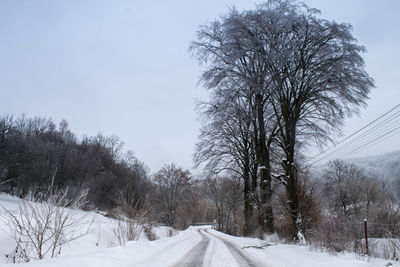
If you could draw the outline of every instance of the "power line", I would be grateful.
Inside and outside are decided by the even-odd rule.
[[[311,159],[317,159],[310,164],[314,165],[335,154],[341,153],[338,156],[343,157],[347,156],[350,154],[363,149],[364,148],[369,145],[369,146],[374,145],[388,138],[388,135],[394,132],[397,134],[396,130],[400,129],[400,120],[395,120],[400,117],[400,110],[395,111],[400,107],[400,103],[377,118],[342,140],[326,150],[310,158]],[[323,156],[318,159],[319,156]],[[328,153],[328,151],[332,151]]]
[[[314,163],[316,163],[324,160],[324,159],[329,157],[335,155],[337,156],[347,152],[348,151],[353,149],[358,146],[363,142],[370,140],[384,133],[400,124],[400,120],[393,122],[393,120],[389,120],[386,124],[382,124],[375,128],[371,129],[371,131],[364,133],[360,136],[352,139],[342,145],[335,150],[314,161]],[[389,125],[387,124],[390,123]]]
[[[355,147],[363,146],[363,143],[368,142],[366,143],[370,142],[377,136],[379,136],[388,131],[390,131],[394,128],[396,128],[399,124],[400,126],[400,120],[393,122],[393,119],[394,119],[400,116],[396,116],[396,117],[391,119],[382,124],[380,124],[373,128],[369,131],[362,134],[362,135],[352,139],[347,142],[330,153],[314,161],[313,164],[317,163],[331,156],[336,154],[336,157],[339,157],[344,154],[351,150],[354,150]]]
[[[312,157],[311,159],[315,158],[321,155],[334,148],[338,145],[342,143],[358,133],[362,131],[371,125],[385,116],[390,113],[394,110],[400,107],[400,104],[399,104],[394,107],[379,117],[366,125],[360,129],[350,135],[342,140],[335,144],[335,146],[328,149]]]
[[[347,153],[342,154],[336,157],[337,158],[342,159],[354,153],[362,151],[369,147],[370,147],[379,143],[399,133],[400,133],[400,124],[395,127],[395,128],[388,131],[376,138],[368,141],[369,142],[365,143],[358,147],[350,151],[347,151]],[[325,162],[324,162],[317,165],[318,168],[323,166],[327,163]]]
[[[385,125],[374,130],[366,134],[361,138],[357,139],[359,140],[354,140],[354,142],[350,145],[346,147],[348,152],[350,149],[351,151],[354,147],[358,147],[362,144],[360,143],[368,143],[373,141],[370,141],[376,138],[376,137],[386,133],[389,132],[394,129],[398,126],[400,126],[400,120],[396,120],[398,121],[392,122],[388,125]],[[346,148],[345,150],[340,154],[346,153]]]
[[[384,138],[382,137],[386,137],[390,134],[394,132],[397,134],[396,130],[399,130],[400,128],[400,126],[399,126],[394,129],[390,130],[392,131],[387,132],[384,134],[375,139],[361,147],[347,154],[342,156],[343,157],[345,157],[354,152],[358,152],[364,148],[366,148],[367,145],[371,145],[371,146],[380,142],[388,138]],[[394,135],[390,135],[390,137],[392,136]],[[376,142],[377,141],[379,142]]]

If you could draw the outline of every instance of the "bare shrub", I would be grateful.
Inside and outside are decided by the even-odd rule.
[[[136,220],[125,217],[119,219],[117,227],[114,229],[114,233],[117,238],[120,245],[125,245],[126,241],[138,240],[139,237],[142,230],[141,224],[137,221]]]
[[[168,231],[167,236],[170,237],[175,236],[177,233],[177,231],[172,228],[171,227]]]
[[[382,258],[390,260],[394,260],[398,261],[399,259],[400,247],[400,240],[397,238],[372,238],[374,239],[369,239],[369,248],[370,256],[375,257]]]
[[[156,236],[153,232],[153,225],[150,219],[151,212],[151,208],[147,201],[140,201],[135,198],[132,189],[128,187],[120,192],[121,208],[122,216],[119,218],[117,227],[114,229],[114,233],[117,238],[120,245],[124,245],[128,241],[138,240],[143,230],[146,236],[150,240],[156,239]]]
[[[339,219],[335,216],[328,216],[322,220],[321,220],[319,224],[308,230],[307,234],[308,234],[310,243],[315,247],[323,249],[327,249],[332,252],[352,251],[357,252],[361,252],[362,247],[362,243],[363,233],[362,223],[356,222],[352,220],[343,218]]]
[[[386,259],[390,259],[398,261],[399,260],[400,246],[400,241],[397,237],[397,239],[388,239],[388,245],[386,250],[384,250],[384,252],[383,257]]]
[[[58,256],[61,252],[62,246],[88,233],[91,224],[87,227],[86,231],[82,231],[82,227],[81,223],[86,215],[79,215],[67,206],[75,207],[83,203],[84,194],[74,200],[67,200],[67,191],[57,193],[53,193],[49,189],[45,202],[39,203],[34,203],[29,201],[23,200],[16,212],[9,210],[2,206],[4,213],[1,214],[0,219],[4,221],[8,228],[10,234],[16,245],[15,249],[10,253],[9,258],[13,263],[22,262],[28,262],[32,259],[42,259],[48,257],[52,258]]]
[[[309,237],[309,241],[316,247],[322,249],[327,249],[332,252],[349,251],[366,255],[391,259],[397,259],[400,231],[400,209],[389,189],[387,183],[378,180],[372,176],[368,176],[365,170],[353,164],[344,161],[336,160],[330,162],[322,177],[324,178],[324,182],[322,186],[323,197],[321,198],[324,212],[321,214],[321,218],[317,224],[313,223],[306,233]],[[368,252],[366,248],[364,226],[364,219],[367,220],[368,237],[369,241]]]
[[[159,239],[158,238],[154,231],[153,223],[147,223],[143,225],[143,230],[145,235],[147,239],[151,241],[155,240]]]
[[[206,195],[214,205],[217,213],[217,230],[230,234],[237,234],[237,211],[241,195],[241,187],[240,180],[235,177],[208,177],[204,182],[204,191]]]

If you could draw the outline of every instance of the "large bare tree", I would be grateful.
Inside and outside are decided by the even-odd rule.
[[[341,127],[345,117],[357,112],[359,107],[364,105],[371,88],[375,85],[364,69],[364,62],[360,54],[366,50],[363,46],[358,45],[351,33],[351,26],[347,24],[340,24],[317,18],[319,12],[306,6],[297,4],[292,1],[270,1],[248,14],[252,23],[252,28],[256,29],[255,33],[263,44],[262,50],[265,55],[264,59],[267,65],[272,92],[271,104],[277,117],[279,133],[279,144],[285,155],[282,165],[285,174],[284,178],[288,196],[290,211],[293,222],[293,234],[295,238],[301,237],[302,223],[299,211],[298,184],[296,166],[296,155],[299,142],[303,143],[312,140],[317,142],[326,141],[331,133]]]
[[[341,128],[344,119],[358,111],[359,107],[363,106],[374,83],[364,69],[364,62],[360,54],[365,51],[365,47],[359,45],[351,33],[351,26],[347,24],[340,24],[319,18],[319,11],[290,0],[270,0],[253,10],[240,12],[233,9],[224,17],[200,29],[198,37],[199,41],[193,43],[192,48],[197,54],[201,62],[207,64],[208,68],[203,74],[201,79],[207,88],[212,89],[214,94],[222,93],[245,98],[252,106],[253,129],[257,158],[260,169],[261,184],[270,182],[269,150],[272,140],[276,140],[284,156],[281,165],[283,173],[279,178],[286,188],[290,213],[293,224],[292,235],[297,240],[302,234],[302,223],[299,211],[298,183],[296,165],[296,155],[302,151],[300,145],[312,141],[320,143],[328,140],[331,133]],[[241,86],[231,86],[233,81]],[[269,121],[272,112],[274,119]],[[277,129],[277,138],[273,137]]]
[[[183,204],[187,193],[191,186],[190,182],[191,178],[189,171],[176,166],[172,163],[164,166],[154,175],[152,188],[150,192],[150,199],[157,213],[160,220],[161,220],[169,226],[175,227],[177,222],[177,214],[178,210]]]
[[[257,164],[255,160],[253,141],[252,122],[248,103],[241,98],[237,98],[232,99],[230,95],[224,94],[225,95],[215,96],[211,102],[201,104],[201,112],[205,121],[200,133],[200,140],[196,146],[196,152],[194,158],[196,165],[206,162],[205,168],[210,176],[226,171],[232,171],[238,174],[244,180],[244,219],[245,221],[243,230],[245,235],[249,235],[254,231],[253,214],[253,199],[254,185],[257,173]]]
[[[206,113],[202,111],[202,116],[211,117],[214,121],[222,118],[215,115],[228,106],[229,110],[222,111],[228,114],[232,121],[240,124],[240,134],[231,131],[228,135],[228,142],[247,146],[252,151],[245,156],[252,158],[251,181],[246,179],[248,168],[241,168],[242,175],[244,180],[245,220],[252,216],[252,203],[246,201],[250,197],[259,210],[259,224],[265,232],[274,232],[271,199],[272,194],[271,185],[270,156],[270,148],[276,128],[272,110],[267,104],[271,94],[267,85],[267,69],[265,63],[259,57],[264,55],[258,51],[257,43],[244,26],[246,22],[242,15],[233,9],[228,16],[208,25],[203,26],[198,33],[198,41],[192,43],[191,49],[198,58],[200,62],[208,65],[207,70],[203,73],[201,80],[206,87],[212,90],[211,105],[220,107],[217,109],[208,109]],[[221,129],[210,123],[212,133],[218,133]],[[235,157],[238,150],[225,153]],[[245,234],[249,233],[249,227],[245,225]],[[228,120],[222,119],[219,123],[226,124]],[[200,144],[204,142],[204,134],[202,134]],[[239,140],[235,137],[246,137]],[[202,155],[207,151],[203,150]]]

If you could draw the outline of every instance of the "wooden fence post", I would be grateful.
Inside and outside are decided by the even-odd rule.
[[[370,254],[369,253],[368,242],[368,238],[367,223],[367,219],[364,219],[364,227],[365,239],[366,255]]]

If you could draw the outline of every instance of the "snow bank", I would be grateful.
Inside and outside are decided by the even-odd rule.
[[[275,244],[262,249],[258,248],[245,248],[243,247],[256,246],[263,246],[267,241],[254,238],[236,237],[230,236],[214,230],[207,230],[211,233],[220,236],[236,244],[252,257],[265,262],[265,266],[288,267],[308,267],[312,266],[325,267],[362,267],[373,266],[377,267],[390,266],[386,264],[391,264],[391,266],[400,266],[398,262],[375,258],[367,257],[362,257],[353,253],[340,253],[337,255],[333,255],[326,252],[320,252],[314,251],[310,246],[305,246],[282,244]]]
[[[114,219],[108,218],[97,212],[92,211],[88,212],[80,210],[74,210],[74,214],[83,219],[83,220],[79,222],[79,230],[84,231],[90,227],[89,233],[63,246],[59,257],[68,258],[68,256],[81,255],[87,255],[111,248],[119,246],[118,240],[114,232],[118,224],[118,221]],[[16,246],[15,241],[10,236],[9,229],[4,221],[0,219],[0,263],[3,264],[10,262],[7,256],[13,251]],[[15,213],[17,212],[22,201],[21,199],[0,192],[0,215],[4,214],[6,209]],[[158,238],[164,238],[169,236],[172,228],[163,226],[164,227],[155,227],[154,232]],[[139,236],[139,241],[149,242],[143,233]]]

